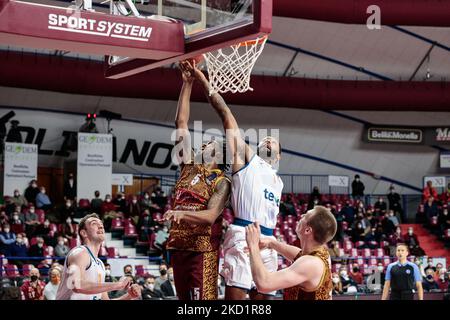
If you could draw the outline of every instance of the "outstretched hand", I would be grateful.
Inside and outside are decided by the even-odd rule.
[[[190,59],[180,62],[180,63],[186,72],[195,79],[201,81],[207,78],[205,76],[203,73],[198,67],[197,63],[195,59]]]
[[[163,218],[168,221],[172,220],[173,221],[178,224],[180,223],[184,216],[184,213],[181,211],[172,210],[168,210],[164,215]]]
[[[183,60],[185,61],[180,61],[179,66],[179,68],[182,73],[183,82],[192,83],[195,79],[194,75],[192,71],[192,67],[189,61],[187,60]],[[195,60],[193,63],[195,64]]]

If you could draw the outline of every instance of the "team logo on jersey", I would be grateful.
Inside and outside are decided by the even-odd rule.
[[[193,186],[199,182],[200,180],[200,176],[202,175],[198,174],[193,178],[193,179],[190,184],[192,185],[190,186]]]

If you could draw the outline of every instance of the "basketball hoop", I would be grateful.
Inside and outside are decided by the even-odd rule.
[[[265,35],[254,40],[248,40],[232,46],[203,54],[206,61],[208,74],[210,83],[210,89],[209,94],[230,92],[235,93],[237,92],[241,93],[254,90],[250,87],[250,78],[252,70],[258,58],[262,52],[268,37],[269,36]]]

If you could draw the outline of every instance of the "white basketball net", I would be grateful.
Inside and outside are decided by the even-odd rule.
[[[210,85],[210,89],[209,94],[230,92],[235,93],[237,92],[242,93],[248,90],[253,91],[250,85],[250,78],[252,70],[258,58],[262,52],[267,39],[266,34],[262,37],[225,48],[220,49],[214,52],[210,52],[203,54],[206,61]]]

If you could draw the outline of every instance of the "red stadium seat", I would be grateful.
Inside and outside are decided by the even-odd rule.
[[[54,232],[54,233],[58,232],[58,226],[56,224],[52,223],[49,225],[50,232]]]
[[[107,247],[108,257],[109,258],[114,258],[119,256],[119,254],[118,250],[114,247],[109,247],[108,249]]]
[[[358,256],[356,260],[356,263],[361,266],[362,265],[364,264],[364,260],[365,260],[362,256]],[[349,266],[351,267],[351,263]]]
[[[107,256],[108,256],[108,252],[106,248],[107,247],[102,246],[100,249],[99,256],[104,256],[102,257]]]
[[[350,251],[350,256],[353,257],[357,257],[358,255],[358,250],[356,248],[352,248]]]
[[[362,250],[362,256],[365,258],[369,258],[372,254],[371,255],[371,250],[368,248],[366,248]]]
[[[388,256],[384,256],[382,262],[384,267],[387,267],[391,262],[390,257]]]
[[[124,228],[123,224],[122,219],[118,218],[114,218],[113,220],[112,218],[112,222],[111,229],[114,230],[123,230]]]
[[[125,225],[124,230],[124,232],[125,236],[130,237],[136,237],[137,239],[138,234],[137,234],[135,226],[130,223],[131,224]]]
[[[16,277],[20,276],[20,274],[17,266],[13,264],[8,264],[6,265],[5,266],[5,270],[7,277]]]
[[[79,202],[79,208],[84,209],[89,209],[90,207],[90,203],[89,199],[80,199]]]
[[[71,238],[69,242],[70,247],[71,249],[81,244],[79,241],[78,237],[74,238]]]
[[[380,258],[384,256],[384,250],[381,248],[377,248],[375,251],[375,256]]]

